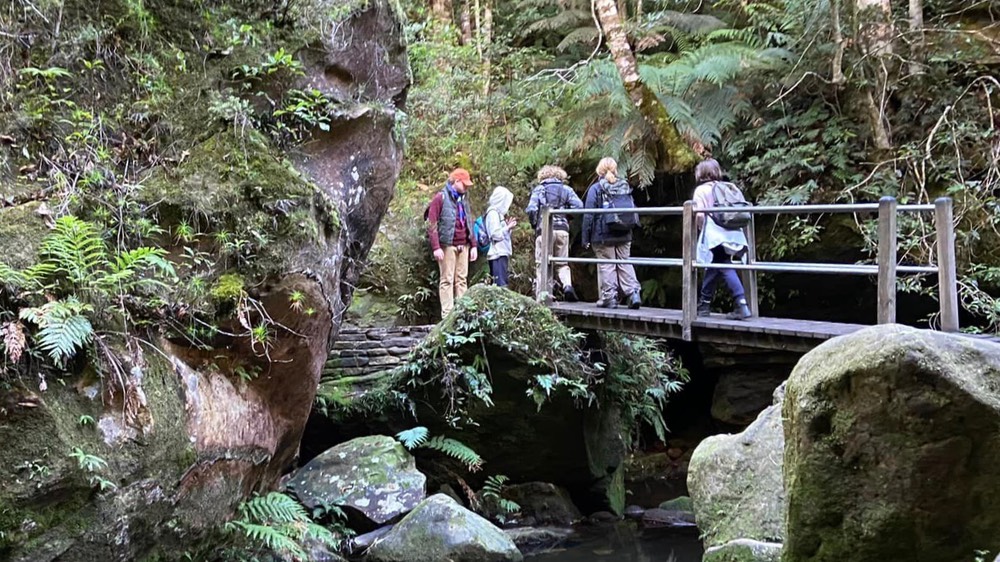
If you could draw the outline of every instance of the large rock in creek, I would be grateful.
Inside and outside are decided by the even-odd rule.
[[[398,441],[385,435],[357,438],[328,450],[312,460],[296,473],[288,484],[303,504],[310,508],[325,505],[350,508],[362,513],[372,524],[381,525],[390,522],[408,512],[425,498],[425,476],[416,469],[414,459]]]
[[[720,546],[734,540],[743,539],[780,543],[784,538],[784,497],[782,483],[782,459],[784,443],[781,413],[784,385],[774,391],[773,405],[764,410],[746,430],[738,434],[712,436],[703,440],[693,453],[689,466],[688,486],[696,517],[706,548]]]
[[[502,531],[485,519],[466,509],[445,494],[436,494],[423,502],[401,520],[382,540],[377,542],[369,549],[367,561],[376,562],[512,562],[521,561],[523,557],[511,539]]]
[[[0,558],[18,561],[172,559],[233,514],[235,507],[253,492],[273,487],[295,457],[326,357],[378,226],[392,196],[403,157],[395,126],[409,83],[401,24],[390,1],[347,2],[315,0],[296,3],[279,46],[303,61],[307,72],[298,87],[315,87],[330,100],[330,131],[315,129],[312,142],[286,155],[254,126],[236,127],[209,122],[207,104],[220,87],[210,66],[228,81],[238,61],[213,59],[162,90],[178,95],[161,103],[198,121],[190,136],[179,140],[178,158],[166,158],[129,197],[165,234],[160,241],[182,275],[199,270],[165,289],[164,301],[190,303],[128,325],[151,325],[153,329],[121,345],[103,331],[100,350],[72,365],[74,373],[40,391],[34,367],[30,378],[0,374],[0,446],[4,463],[0,470]],[[44,206],[34,201],[1,210],[0,261],[17,268],[28,265],[46,228]],[[87,27],[106,25],[96,0],[74,0],[61,20],[68,29],[83,13]],[[153,30],[177,31],[166,23],[189,13],[171,3],[148,4]],[[201,53],[202,17],[194,10],[193,27],[180,35],[200,38],[191,46],[171,34],[179,56],[186,47]],[[144,104],[126,103],[165,131],[184,131]],[[194,240],[185,244],[174,234],[181,223],[198,231]],[[194,316],[219,331],[184,332]],[[250,321],[268,328],[266,342],[251,337]],[[177,293],[194,287],[199,280],[201,291],[176,300]],[[226,13],[237,17],[243,3],[229,2]],[[0,195],[10,191],[0,175]],[[243,251],[222,248],[243,243]]]
[[[826,342],[802,358],[788,382],[783,411],[785,419],[785,483],[788,499],[784,562],[821,561],[883,562],[901,560],[920,562],[975,560],[977,550],[993,552],[1000,550],[1000,351],[997,344],[953,335],[891,325],[874,327]]]

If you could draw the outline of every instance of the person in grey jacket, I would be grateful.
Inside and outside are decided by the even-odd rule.
[[[513,201],[513,193],[503,186],[497,186],[490,196],[488,207],[484,219],[486,230],[491,240],[491,244],[487,255],[490,272],[495,284],[502,287],[508,286],[509,268],[509,260],[512,253],[511,231],[517,226],[516,218],[506,216]]]
[[[539,222],[541,208],[548,207],[552,209],[578,209],[583,207],[583,203],[571,187],[566,184],[568,176],[563,168],[552,165],[546,165],[539,170],[536,177],[539,183],[533,188],[526,211],[535,230],[536,283],[541,273],[541,226]],[[568,257],[570,246],[568,218],[564,215],[553,214],[550,222],[552,231],[550,253],[551,257]],[[572,285],[571,271],[568,264],[563,263],[555,266],[555,275],[549,278],[559,282],[565,300],[575,302],[577,297]]]
[[[618,306],[620,291],[627,300],[629,309],[638,309],[641,305],[640,285],[635,274],[633,266],[629,264],[598,264],[598,277],[600,288],[600,296],[597,306],[607,308],[614,308]],[[632,239],[632,231],[616,232],[607,226],[607,214],[586,214],[583,221],[582,232],[582,241],[586,249],[592,245],[597,258],[624,260],[629,258]],[[604,201],[613,196],[626,196],[631,201],[631,189],[626,180],[617,176],[618,171],[616,160],[606,157],[599,162],[596,171],[600,179],[590,187],[586,195],[585,208],[602,208]]]

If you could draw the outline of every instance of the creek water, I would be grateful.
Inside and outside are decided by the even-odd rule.
[[[578,527],[575,534],[557,547],[525,556],[531,562],[701,562],[703,549],[696,529],[685,530],[665,529],[643,529],[633,522],[622,522],[615,524]]]

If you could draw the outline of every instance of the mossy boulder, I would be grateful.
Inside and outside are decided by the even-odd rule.
[[[45,220],[48,211],[42,202],[37,201],[4,208],[0,207],[0,262],[14,269],[22,269],[31,265],[35,262],[37,251],[49,229],[46,225]]]
[[[294,475],[288,485],[303,504],[310,508],[327,505],[349,508],[358,512],[375,525],[385,524],[407,513],[425,498],[426,477],[416,469],[414,458],[393,438],[379,435],[357,438],[330,449],[310,461]]]
[[[737,539],[721,545],[709,548],[705,551],[702,562],[781,562],[782,544],[756,541],[749,539]]]
[[[371,562],[438,562],[447,560],[451,562],[520,562],[523,557],[511,539],[502,531],[480,516],[466,509],[445,494],[437,494],[425,500],[399,522],[384,538],[369,549],[367,559]]]
[[[695,450],[690,461],[687,482],[696,518],[706,548],[717,546],[739,539],[781,543],[785,536],[784,515],[784,499],[782,483],[782,459],[784,443],[781,413],[784,386],[774,392],[774,404],[760,413],[755,421],[739,434],[712,436],[703,440]]]
[[[975,560],[977,550],[997,552],[1000,546],[1000,431],[1000,346],[989,341],[893,325],[874,327],[828,341],[804,356],[790,377],[783,409],[785,436],[785,487],[788,499],[784,562],[852,560],[857,562]]]
[[[574,504],[568,492],[562,487],[543,482],[530,482],[503,487],[503,496],[519,505],[520,509],[519,523],[530,526],[542,525],[569,526],[583,518],[579,510]]]
[[[586,405],[587,383],[599,376],[582,351],[583,337],[559,322],[549,309],[531,299],[500,287],[477,285],[458,301],[454,310],[442,320],[413,352],[403,380],[412,380],[417,388],[428,388],[426,402],[417,403],[420,420],[431,428],[432,434],[451,434],[481,454],[491,472],[507,475],[514,482],[547,481],[567,488],[584,511],[610,510],[620,516],[625,506],[624,463],[627,452],[627,434],[620,410],[611,401]],[[463,418],[474,420],[475,424],[463,423],[458,431],[441,421],[441,412],[448,410],[447,402],[442,399],[443,367],[438,358],[451,353],[455,364],[469,365],[488,360],[488,376],[480,389],[489,397],[484,401],[474,395],[463,397]],[[558,374],[564,382],[555,384],[554,374]],[[577,395],[571,394],[572,385],[576,385]]]

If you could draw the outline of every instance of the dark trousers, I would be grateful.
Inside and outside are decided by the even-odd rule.
[[[500,256],[488,261],[490,273],[494,281],[494,284],[501,287],[506,287],[508,284],[508,278],[509,272],[508,268],[509,264],[509,256]]]
[[[710,302],[714,296],[716,284],[721,277],[736,300],[744,297],[744,288],[735,269],[707,269],[700,292],[700,297],[703,302]],[[732,263],[730,255],[721,247],[712,248],[713,259],[712,263]]]

